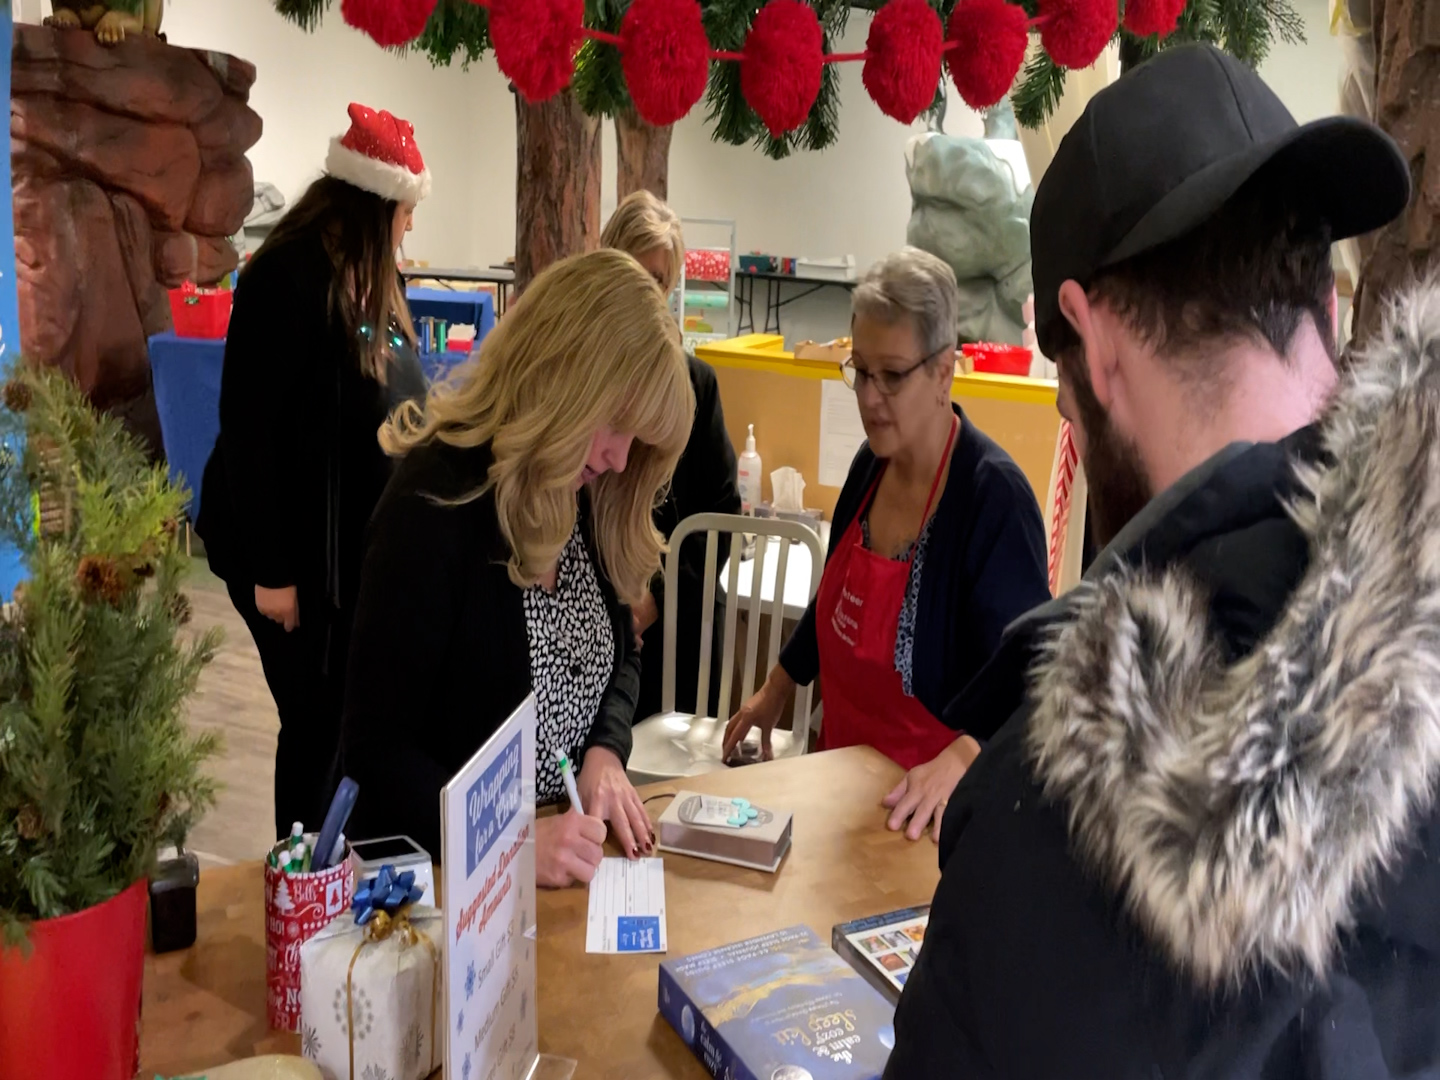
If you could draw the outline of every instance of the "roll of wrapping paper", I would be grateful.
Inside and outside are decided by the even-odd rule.
[[[436,323],[438,337],[434,351],[439,352],[445,352],[447,348],[449,328],[449,324],[447,320],[439,319]]]

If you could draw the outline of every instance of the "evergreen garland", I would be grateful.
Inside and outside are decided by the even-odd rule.
[[[449,66],[458,56],[464,70],[484,56],[490,46],[488,34],[488,14],[486,9],[468,0],[439,0],[421,36],[409,47],[424,54],[435,67]],[[277,4],[284,2],[318,7],[323,0],[277,0]]]
[[[1277,42],[1304,42],[1304,25],[1291,0],[1190,0],[1173,35],[1163,41],[1138,38],[1121,27],[1115,36],[1126,69],[1167,47],[1197,41],[1214,43],[1252,66],[1258,66]],[[742,97],[737,62],[714,61],[705,98],[706,114],[714,140],[735,145],[753,144],[771,158],[782,158],[797,150],[822,150],[835,143],[839,125],[839,78],[834,65],[826,65],[820,93],[805,125],[781,138],[772,138]],[[490,49],[485,9],[467,0],[439,0],[424,34],[413,46],[440,67],[459,56],[466,66]],[[615,47],[587,40],[577,58],[573,88],[583,109],[591,115],[613,116],[630,105]],[[1045,123],[1064,93],[1065,71],[1037,48],[1011,91],[1018,123],[1033,128]],[[739,52],[761,0],[701,0],[704,23],[712,49]],[[809,0],[820,20],[828,52],[843,35],[851,9],[876,12],[886,0]],[[281,15],[310,31],[315,28],[334,0],[271,0]],[[586,0],[586,25],[616,33],[629,0]],[[959,0],[927,0],[946,21]],[[1038,0],[1017,0],[1032,18],[1038,14]]]
[[[1168,48],[1194,42],[1214,44],[1252,67],[1258,67],[1277,42],[1304,43],[1304,22],[1290,0],[1189,0],[1175,32],[1163,40],[1136,37],[1121,26],[1116,37],[1124,71]],[[1020,75],[1011,95],[1018,123],[1031,129],[1041,126],[1052,114],[1064,92],[1065,70],[1056,66],[1044,52],[1037,50]],[[1037,13],[1037,0],[1023,0],[1023,5],[1032,17]],[[946,0],[946,7],[953,7],[953,0]]]
[[[614,117],[630,107],[630,97],[624,78],[619,50],[610,45],[587,39],[577,56],[572,86],[581,107],[589,116]],[[618,33],[626,4],[617,0],[588,0],[586,26],[611,33]]]
[[[182,644],[180,628],[189,619],[189,605],[179,586],[188,564],[177,542],[177,525],[189,495],[169,481],[163,466],[152,466],[116,419],[96,413],[69,379],[52,371],[26,371],[5,387],[6,410],[0,412],[0,531],[23,555],[29,578],[0,615],[0,928],[7,943],[23,942],[26,922],[72,913],[105,901],[146,876],[161,844],[180,844],[197,817],[214,802],[215,784],[201,768],[218,749],[217,736],[190,734],[181,711],[218,644],[218,630]],[[35,508],[42,495],[60,511],[38,528]]]

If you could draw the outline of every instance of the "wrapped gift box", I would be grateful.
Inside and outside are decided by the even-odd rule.
[[[418,907],[381,929],[356,925],[348,918],[338,919],[301,948],[301,1053],[319,1066],[326,1080],[423,1080],[443,1063],[443,1000],[440,950],[443,944],[443,918],[438,908]]]

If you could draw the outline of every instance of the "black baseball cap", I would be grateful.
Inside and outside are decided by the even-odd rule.
[[[1064,321],[1057,298],[1062,282],[1073,279],[1087,286],[1098,271],[1185,235],[1212,217],[1244,184],[1261,171],[1281,170],[1299,202],[1329,225],[1335,240],[1367,233],[1395,219],[1407,205],[1411,186],[1407,162],[1393,140],[1369,122],[1337,115],[1300,126],[1275,94],[1248,66],[1210,45],[1186,45],[1161,52],[1094,96],[1061,143],[1036,192],[1031,218],[1031,243],[1037,339],[1042,352],[1053,356],[1063,340]]]

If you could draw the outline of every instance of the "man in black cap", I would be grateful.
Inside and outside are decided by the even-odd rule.
[[[1440,424],[1440,292],[1424,287],[1397,307],[1383,340],[1337,373],[1331,241],[1382,226],[1406,206],[1409,170],[1393,143],[1371,125],[1339,117],[1300,127],[1253,72],[1214,48],[1168,50],[1097,95],[1060,147],[1035,197],[1032,228],[1038,339],[1060,369],[1060,410],[1076,426],[1101,553],[1080,587],[1013,625],[992,662],[948,712],[953,723],[989,741],[947,806],[939,839],[942,874],[921,953],[900,1001],[888,1077],[1151,1080],[1162,1077],[1363,1078],[1440,1075]]]

